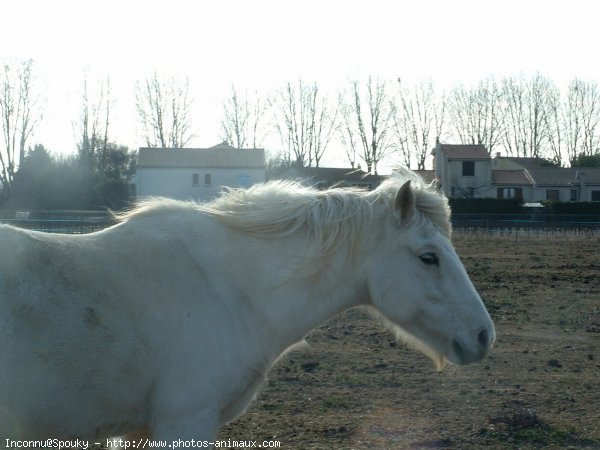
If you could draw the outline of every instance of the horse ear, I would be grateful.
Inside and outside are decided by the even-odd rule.
[[[400,187],[397,193],[395,198],[394,205],[395,210],[399,212],[402,220],[408,219],[412,213],[415,207],[416,202],[416,198],[415,193],[411,186],[411,182],[412,181],[408,180]]]

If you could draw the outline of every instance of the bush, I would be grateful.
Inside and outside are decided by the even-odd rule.
[[[471,199],[462,198],[452,198],[448,200],[454,214],[469,214],[473,213],[478,214],[514,214],[523,213],[524,211],[521,205],[521,201],[516,199],[473,198]]]
[[[544,209],[548,212],[552,214],[575,214],[579,215],[583,214],[600,215],[600,202],[579,202],[565,203],[551,202],[546,204]]]

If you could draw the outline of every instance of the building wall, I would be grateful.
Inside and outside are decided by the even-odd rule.
[[[580,195],[580,200],[578,201],[582,201],[587,202],[592,201],[592,192],[594,191],[599,192],[599,193],[595,194],[596,196],[600,195],[600,189],[600,185],[587,185],[581,190]]]
[[[522,195],[522,200],[524,203],[533,202],[533,187],[529,185],[499,185],[495,184],[489,186],[489,187],[480,191],[481,197],[486,198],[498,198],[498,188],[504,188],[521,189]]]
[[[497,198],[497,187],[522,188],[522,197],[524,202],[543,202],[549,200],[548,191],[551,190],[556,192],[555,200],[562,202],[576,201],[587,202],[592,201],[592,196],[594,191],[594,198],[600,198],[600,185],[596,184],[587,185],[583,179],[578,185],[575,181],[573,185],[544,186],[530,185],[522,186],[498,185],[492,184],[492,170],[523,170],[524,166],[513,160],[501,157],[497,157],[492,160],[473,160],[475,165],[475,172],[473,176],[462,176],[462,159],[449,159],[441,149],[441,145],[437,145],[434,151],[434,167],[436,175],[441,180],[443,193],[448,197],[459,197],[468,196],[471,191],[474,197]],[[573,198],[571,190],[578,190],[577,195]],[[566,173],[564,184],[571,180]]]
[[[491,159],[487,160],[479,159],[475,160],[449,159],[442,150],[439,144],[434,150],[434,156],[433,167],[437,177],[441,179],[442,183],[441,191],[448,197],[460,197],[467,196],[472,191],[474,197],[483,197],[494,196],[492,185],[492,164]],[[474,176],[463,176],[463,161],[470,161],[474,162]]]
[[[446,176],[445,180],[450,180],[450,187],[446,186],[445,192],[452,196],[452,191],[454,191],[454,196],[464,196],[472,189],[474,197],[482,197],[484,191],[489,191],[492,183],[491,176],[491,162],[488,160],[474,160],[474,176],[463,176],[463,160],[446,160],[446,167],[442,169]]]
[[[535,202],[535,201],[533,193],[534,189],[532,185],[528,185],[526,186],[521,186],[523,190],[523,202],[526,203],[531,203]]]
[[[449,177],[447,168],[448,164],[446,156],[442,153],[438,145],[435,150],[433,165],[437,178],[441,181],[441,190],[446,197],[451,197],[451,183]]]
[[[136,192],[138,198],[157,196],[166,197],[182,200],[192,200],[200,202],[209,201],[217,197],[224,187],[248,187],[253,184],[264,182],[266,177],[264,169],[231,169],[215,168],[211,169],[185,168],[150,168],[138,167],[135,176]],[[210,178],[210,185],[205,183],[207,174]]]
[[[576,189],[569,186],[533,186],[533,195],[532,202],[543,202],[548,200],[548,190],[558,191],[558,198],[554,200],[562,202],[570,202],[571,189]]]

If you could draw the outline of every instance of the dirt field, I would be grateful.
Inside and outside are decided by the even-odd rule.
[[[495,321],[497,340],[491,355],[481,363],[465,367],[451,367],[438,374],[428,359],[398,343],[362,310],[350,310],[316,330],[307,338],[310,348],[288,354],[271,372],[267,385],[246,415],[221,431],[219,439],[279,440],[283,449],[336,449],[457,448],[600,448],[600,238],[553,236],[548,239],[480,238],[455,236],[456,248]]]

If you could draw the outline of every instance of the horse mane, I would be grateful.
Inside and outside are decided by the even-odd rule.
[[[451,229],[447,199],[425,185],[419,176],[409,171],[396,172],[374,190],[335,187],[323,190],[305,186],[297,182],[278,180],[252,186],[246,189],[236,188],[226,188],[221,196],[211,202],[203,204],[158,198],[140,202],[136,208],[116,217],[122,222],[140,217],[173,211],[194,210],[210,215],[229,227],[259,238],[275,239],[291,235],[300,230],[307,230],[309,235],[318,243],[321,254],[328,254],[344,242],[354,243],[360,236],[359,230],[369,229],[376,205],[382,202],[391,205],[400,186],[410,178],[415,193],[417,213],[411,217],[409,226],[428,219],[445,235],[450,236]]]

